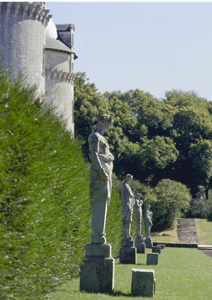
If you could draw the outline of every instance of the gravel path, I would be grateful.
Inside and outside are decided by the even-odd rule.
[[[183,218],[179,218],[178,220],[178,224],[177,229],[179,241],[180,243],[197,244],[199,243],[196,231],[195,220],[193,219]]]

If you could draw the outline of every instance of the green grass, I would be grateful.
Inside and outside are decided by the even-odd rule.
[[[199,241],[199,244],[206,245],[212,245],[212,222],[205,219],[195,219],[195,223],[198,237]]]
[[[172,242],[179,243],[179,241],[177,231],[177,227],[174,228],[168,229],[167,229],[163,231],[153,232],[151,233],[151,237],[153,242],[168,243]],[[163,234],[166,234],[166,236],[163,236]]]
[[[64,284],[58,288],[57,292],[47,295],[48,300],[82,300],[91,300],[100,299],[105,300],[113,298],[118,299],[134,299],[136,298],[130,296],[131,290],[131,282],[132,268],[145,269],[150,269],[155,270],[156,286],[156,292],[154,298],[156,300],[178,299],[185,300],[210,300],[212,291],[211,271],[212,267],[212,258],[203,253],[199,250],[195,249],[181,248],[164,248],[159,257],[159,264],[156,266],[146,266],[146,254],[137,254],[137,265],[121,265],[118,260],[116,260],[115,273],[115,292],[113,296],[105,294],[97,294],[82,292],[79,291],[79,279],[74,279]],[[137,297],[136,299],[150,299],[145,297]],[[148,248],[146,252],[151,252]]]

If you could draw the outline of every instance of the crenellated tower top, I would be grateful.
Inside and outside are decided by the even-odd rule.
[[[0,12],[3,13],[9,14],[13,14],[14,16],[21,15],[23,19],[28,19],[40,21],[45,27],[47,25],[52,16],[52,15],[49,14],[49,10],[45,8],[45,2],[0,2]]]

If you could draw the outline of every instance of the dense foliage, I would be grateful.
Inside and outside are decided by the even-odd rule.
[[[173,91],[167,92],[163,100],[159,100],[150,94],[137,89],[122,93],[120,91],[111,93],[107,92],[103,95],[98,92],[94,84],[90,84],[86,77],[86,73],[78,73],[75,89],[75,118],[76,130],[83,141],[84,145],[86,145],[88,132],[92,132],[99,115],[103,113],[109,113],[113,115],[115,120],[113,129],[108,134],[108,139],[111,146],[111,150],[115,155],[115,161],[114,170],[117,176],[121,179],[124,174],[129,173],[142,182],[151,184],[153,187],[162,179],[168,178],[185,184],[190,190],[194,198],[198,192],[200,185],[205,187],[206,191],[212,186],[212,144],[211,140],[212,136],[212,103],[200,97],[194,92]],[[87,145],[83,148],[87,150]]]
[[[207,219],[211,221],[212,221],[212,200],[201,199],[197,199],[197,200],[192,203],[192,201],[190,204],[187,210],[186,217],[191,218],[198,218]]]
[[[174,226],[176,225],[177,218],[181,217],[182,212],[186,211],[188,207],[191,196],[189,190],[186,186],[179,182],[174,181],[169,179],[162,179],[156,186],[153,190],[156,198],[152,197],[148,202],[151,203],[151,207],[154,212],[154,223],[153,221],[154,226],[153,228],[163,228]]]
[[[1,268],[0,291],[0,298],[5,300],[10,299],[43,299],[45,294],[61,283],[79,274],[79,267],[85,251],[85,244],[90,242],[91,226],[91,212],[89,194],[89,172],[90,164],[85,162],[81,150],[81,144],[77,139],[73,140],[61,118],[53,115],[50,110],[45,110],[35,96],[34,88],[23,88],[21,80],[11,81],[4,69],[0,69],[0,209],[0,262]],[[108,242],[112,244],[113,256],[117,257],[120,245],[121,235],[121,214],[119,197],[115,191],[112,197],[111,206],[108,211],[107,238]]]

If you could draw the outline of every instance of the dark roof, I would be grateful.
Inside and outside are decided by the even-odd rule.
[[[47,38],[46,41],[46,48],[53,49],[60,51],[66,52],[69,53],[74,53],[74,51],[70,48],[65,45],[65,44],[58,40]]]

